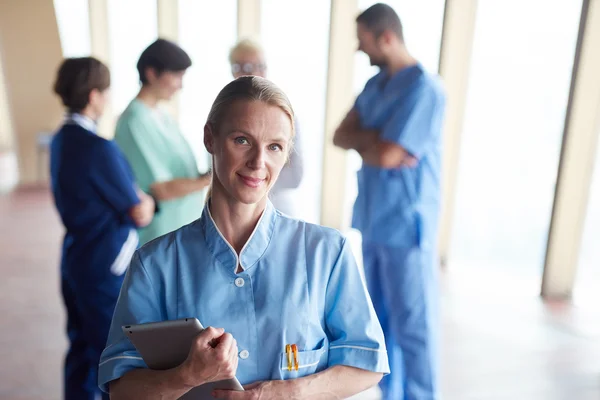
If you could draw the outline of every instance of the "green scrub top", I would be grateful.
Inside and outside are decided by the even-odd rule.
[[[114,139],[125,155],[133,170],[140,189],[149,194],[152,183],[168,181],[179,178],[199,178],[199,173],[195,157],[189,145],[174,120],[169,116],[167,112],[159,108],[151,108],[135,98],[127,107],[118,120]],[[140,245],[179,228],[197,219],[201,216],[204,204],[205,189],[177,199],[160,202],[160,211],[155,215],[151,224],[144,228],[139,229]]]

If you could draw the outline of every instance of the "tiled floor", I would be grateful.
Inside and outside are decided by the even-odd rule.
[[[534,296],[520,295],[510,279],[503,279],[488,272],[484,274],[451,268],[452,273],[444,275],[442,291],[442,392],[445,400],[600,400],[600,303],[594,311],[558,304],[544,304]],[[60,399],[61,365],[66,342],[63,332],[64,318],[59,292],[58,269],[59,253],[62,231],[46,190],[29,190],[0,198],[0,316],[2,323],[0,334],[0,400]],[[377,389],[356,397],[358,399],[378,399]]]

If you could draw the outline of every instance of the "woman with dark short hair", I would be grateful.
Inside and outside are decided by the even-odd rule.
[[[138,243],[136,228],[147,225],[152,219],[156,205],[151,197],[137,189],[133,175],[126,160],[115,144],[97,135],[96,122],[103,112],[110,83],[110,73],[106,66],[92,57],[66,59],[59,68],[53,91],[61,98],[67,112],[66,119],[51,143],[51,183],[55,204],[66,231],[62,250],[61,273],[61,290],[67,313],[67,334],[70,343],[64,366],[64,399],[94,400],[100,392],[97,386],[98,363],[107,338],[111,320],[125,272]]]
[[[203,190],[210,182],[210,175],[199,173],[195,156],[176,123],[159,105],[160,102],[169,100],[181,89],[183,76],[192,63],[186,52],[174,43],[163,39],[158,39],[142,52],[137,65],[140,81],[142,85],[139,93],[120,116],[116,129],[115,140],[124,153],[133,169],[137,182],[144,191],[152,192],[160,205],[161,212],[156,216],[151,224],[139,231],[141,244],[179,228],[199,218],[202,212],[204,196]]]

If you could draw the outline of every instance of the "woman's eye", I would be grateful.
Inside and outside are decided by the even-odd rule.
[[[270,145],[270,150],[275,151],[282,151],[283,149],[281,145],[277,144],[274,144]]]
[[[237,137],[236,139],[235,137],[235,142],[238,144],[248,144],[248,140],[244,137]]]

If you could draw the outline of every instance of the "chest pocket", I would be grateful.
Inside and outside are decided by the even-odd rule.
[[[326,352],[326,347],[324,346],[316,350],[308,351],[299,351],[297,354],[298,367],[297,371],[294,364],[293,355],[291,356],[292,364],[291,372],[288,366],[288,356],[285,352],[280,354],[280,366],[279,379],[287,380],[288,379],[293,379],[310,375],[324,368],[319,368],[319,366],[326,366],[327,362],[325,354]]]

